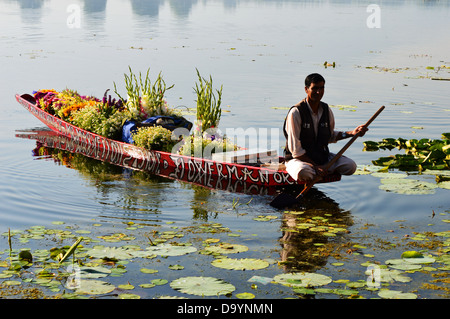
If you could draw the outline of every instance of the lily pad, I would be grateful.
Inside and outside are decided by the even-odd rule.
[[[133,254],[131,254],[129,250],[121,247],[113,247],[97,246],[85,252],[87,255],[95,258],[106,259],[104,258],[110,259],[125,260],[134,258]]]
[[[200,277],[192,276],[190,277],[183,277],[175,280],[170,283],[170,287],[183,293],[195,295],[200,296],[213,296],[224,295],[232,293],[236,289],[233,285],[226,282],[220,279],[212,277]]]
[[[381,172],[376,172],[371,174],[373,175],[371,176],[378,177],[385,179],[402,179],[407,177],[408,175],[404,173],[399,173]]]
[[[316,290],[314,289],[302,287],[298,287],[293,289],[294,292],[300,294],[314,295],[316,294]]]
[[[422,170],[422,174],[427,175],[434,175],[439,176],[450,177],[450,171],[448,170],[435,170],[427,169],[423,171]]]
[[[109,283],[103,281],[97,280],[86,280],[82,279],[79,283],[79,287],[75,290],[79,294],[89,294],[96,295],[109,293],[115,289],[115,286]]]
[[[409,282],[412,280],[410,277],[406,276],[399,270],[395,269],[380,268],[376,271],[379,271],[379,277],[375,279],[381,282],[391,283],[395,281],[404,283]],[[371,274],[371,270],[368,270],[364,273],[368,276],[372,275]]]
[[[94,267],[88,267],[82,266],[84,267],[80,267],[80,272],[79,274],[81,278],[92,278],[90,279],[106,277],[110,274],[111,274],[111,270],[105,267],[98,266]]]
[[[328,105],[331,107],[338,108],[339,110],[356,111],[357,106],[351,105]]]
[[[274,277],[274,282],[277,283],[293,287],[293,288],[302,287],[312,287],[323,286],[332,282],[332,278],[321,274],[311,273],[304,273],[291,273],[278,275]]]
[[[450,181],[443,181],[445,182],[441,182],[437,184],[437,186],[443,189],[450,189]]]
[[[402,178],[398,179],[399,178],[389,178],[385,179],[381,179],[382,186],[380,184],[379,188],[386,191],[400,194],[411,195],[434,194],[435,190],[438,186],[434,184],[427,182]]]
[[[414,251],[406,251],[402,253],[401,257],[404,258],[420,258],[424,256],[419,252],[415,251]]]
[[[134,294],[124,293],[125,294],[120,294],[117,296],[121,299],[138,299],[142,298],[138,295]]]
[[[119,290],[120,289],[127,290],[133,290],[135,287],[133,285],[129,284],[121,284],[123,285],[118,285]]]
[[[268,221],[273,220],[278,218],[278,216],[270,215],[260,215],[254,218],[253,219],[253,220],[258,221]]]
[[[8,281],[4,281],[3,284],[9,286],[14,286],[21,285],[21,282],[20,281],[12,280],[6,280]]]
[[[265,285],[271,282],[273,279],[269,277],[255,276],[253,276],[247,281],[251,282],[255,282],[260,283]]]
[[[143,284],[138,285],[142,288],[152,288],[156,286],[155,284],[151,283],[147,283]]]
[[[251,293],[244,292],[244,293],[235,294],[237,295],[235,296],[239,299],[254,299],[255,297],[255,295]]]
[[[172,270],[183,270],[184,268],[184,266],[177,264],[175,265],[169,265],[168,268]]]
[[[159,271],[155,269],[142,268],[139,270],[143,273],[150,274],[156,273]]]
[[[427,264],[432,263],[436,260],[435,259],[431,257],[422,257],[418,258],[408,258],[394,259],[386,260],[386,264],[390,266],[392,268],[402,270],[416,270],[422,268],[421,264]]]
[[[243,245],[237,244],[233,244],[224,243],[214,246],[205,247],[205,250],[212,253],[227,254],[238,253],[248,251],[248,247]]]
[[[426,257],[412,258],[408,258],[404,260],[408,262],[410,263],[417,264],[427,264],[434,263],[436,261],[435,258],[431,257],[428,257],[424,256]]]
[[[157,255],[164,256],[179,256],[191,253],[197,251],[196,247],[190,246],[180,245],[162,244],[158,244],[160,245],[151,246],[147,248],[147,252],[148,251]]]
[[[164,279],[155,279],[151,280],[151,283],[158,286],[167,284],[168,282],[168,280]]]
[[[412,293],[404,293],[400,291],[390,290],[386,289],[382,289],[378,294],[381,298],[390,299],[417,299],[417,295]]]
[[[247,258],[242,259],[224,258],[214,260],[211,264],[216,267],[220,268],[236,270],[256,270],[266,268],[270,265],[267,261],[261,259]]]

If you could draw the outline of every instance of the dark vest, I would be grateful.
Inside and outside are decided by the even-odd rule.
[[[300,138],[301,143],[306,152],[306,155],[314,161],[317,165],[322,165],[328,162],[329,151],[328,144],[331,137],[329,114],[329,108],[326,103],[320,102],[323,111],[319,122],[317,136],[314,129],[313,122],[309,108],[305,99],[297,105],[291,107],[289,111],[296,106],[300,113],[302,124]],[[284,152],[285,160],[287,161],[293,158],[289,149],[286,140],[286,146]],[[285,128],[286,124],[286,119],[283,126],[283,131],[287,141],[287,133]]]

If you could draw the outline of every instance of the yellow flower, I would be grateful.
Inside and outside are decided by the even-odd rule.
[[[84,101],[74,104],[70,105],[63,109],[62,112],[63,117],[68,117],[72,111],[75,111],[84,108],[84,107],[93,105],[97,103],[96,101]]]
[[[43,90],[39,90],[39,92],[46,93],[51,92],[57,94],[59,93],[55,90],[53,89],[41,89]]]

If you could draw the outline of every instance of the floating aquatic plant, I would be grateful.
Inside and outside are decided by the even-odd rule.
[[[98,280],[93,280],[83,279],[79,281],[79,286],[75,289],[76,293],[80,294],[95,295],[100,295],[109,293],[113,291],[116,287],[110,283],[104,281]]]
[[[301,273],[290,273],[277,275],[272,279],[276,283],[281,284],[295,288],[302,287],[312,287],[323,286],[328,284],[332,282],[332,278],[328,276],[320,274],[314,273],[303,272]]]
[[[417,295],[413,293],[405,293],[396,290],[382,289],[378,294],[381,298],[388,299],[417,299]]]
[[[244,293],[240,293],[236,294],[236,297],[239,299],[254,299],[255,297],[255,295],[251,293],[245,292]]]
[[[74,254],[74,253],[76,249],[83,239],[82,237],[79,237],[76,241],[67,251],[62,257],[59,261],[59,263],[63,263],[67,258]]]
[[[15,287],[22,290],[23,283],[44,289],[47,295],[55,295],[59,298],[96,298],[100,295],[109,298],[139,298],[142,289],[154,289],[144,291],[148,297],[153,293],[158,296],[161,291],[158,287],[169,284],[168,278],[162,277],[168,272],[182,269],[184,261],[189,260],[199,264],[203,258],[206,265],[210,262],[211,256],[201,256],[190,243],[182,243],[160,244],[142,248],[135,243],[128,241],[147,242],[144,238],[140,238],[130,236],[119,231],[112,235],[96,236],[96,242],[84,236],[83,244],[90,247],[76,246],[76,257],[81,259],[77,269],[79,278],[70,285],[69,278],[74,276],[67,268],[71,264],[68,260],[60,264],[51,257],[52,253],[66,253],[72,243],[78,238],[76,228],[71,231],[65,226],[65,230],[49,229],[39,225],[24,231],[10,230],[10,239],[13,243],[23,238],[35,238],[36,242],[58,239],[68,241],[70,245],[54,249],[39,249],[31,250],[33,261],[31,271],[18,264],[13,268],[5,261],[0,261],[0,282],[2,286]],[[219,278],[193,276],[187,281],[184,276],[169,283],[171,288],[186,294],[203,297],[225,295],[236,298],[253,298],[265,292],[264,287],[255,287],[272,283],[284,285],[284,292],[290,296],[318,294],[332,294],[340,298],[362,298],[367,296],[385,298],[404,298],[415,297],[408,290],[408,284],[414,277],[409,273],[420,271],[424,276],[430,272],[439,276],[421,286],[416,297],[433,295],[433,293],[444,291],[446,282],[444,276],[448,271],[450,263],[448,248],[450,237],[450,231],[416,233],[402,240],[402,245],[409,245],[411,250],[400,251],[402,257],[389,259],[383,263],[374,261],[375,256],[370,257],[370,263],[360,264],[369,269],[370,264],[379,267],[379,287],[369,287],[365,280],[354,280],[371,274],[370,269],[347,278],[338,277],[346,274],[335,267],[325,267],[320,271],[329,271],[334,274],[329,276],[311,272],[299,272],[279,274],[271,278],[266,276],[275,269],[259,268],[271,263],[269,259],[244,258],[240,259],[228,258],[220,258],[223,269],[244,270],[249,277],[246,289],[244,281],[239,284],[244,286],[239,294],[231,295],[235,290],[232,279],[225,281]],[[219,243],[225,230],[230,231],[222,223],[210,222],[191,226],[173,231],[161,230],[157,233],[172,239],[179,238],[181,233],[199,236],[207,234],[207,239],[200,239],[204,250],[215,247],[210,253],[217,254],[248,251],[246,246],[233,243]],[[283,213],[294,217],[299,221],[293,228],[305,235],[310,232],[315,235],[334,230],[344,231],[344,227],[336,222],[331,214],[321,214],[317,210],[312,216],[310,211],[292,212]],[[118,294],[113,291],[117,288],[126,289],[131,287],[124,278],[119,286],[107,282],[126,273],[128,267],[128,276],[136,276],[143,279],[140,283],[132,284],[135,294],[125,293]],[[115,249],[98,244],[98,238],[104,241],[107,236],[118,240],[112,242],[120,246]],[[330,259],[328,265],[343,266],[347,264],[347,259],[333,255],[337,259]],[[0,251],[0,256],[8,253],[8,232],[4,232],[4,251]],[[364,249],[370,246],[363,242],[349,246],[345,241],[345,247]],[[353,256],[358,261],[366,261],[369,255],[354,252]],[[25,251],[25,248],[11,250],[12,260],[16,262],[20,251]],[[162,266],[159,271],[148,265],[154,262]],[[245,292],[247,288],[255,289],[253,295]],[[436,215],[434,222],[441,215],[447,215],[448,211]],[[170,257],[149,260],[159,255]],[[440,221],[447,224],[450,220],[444,217]],[[161,277],[150,280],[157,272]],[[186,257],[169,258],[182,254]],[[127,238],[127,243],[122,242],[121,238]],[[400,282],[403,288],[397,291]],[[431,293],[430,289],[440,289]],[[126,228],[131,223],[124,223]],[[319,250],[319,254],[327,252]],[[392,289],[387,290],[392,283]],[[212,272],[221,272],[216,269]]]
[[[133,254],[133,250],[126,249],[122,247],[113,247],[97,246],[85,252],[87,255],[94,258],[106,259],[115,260],[125,260],[135,258],[135,255]]]
[[[226,295],[231,293],[235,290],[235,286],[224,281],[224,280],[212,277],[202,277],[190,276],[188,277],[182,277],[175,280],[170,283],[170,287],[183,293],[195,295],[200,296],[213,296]]]
[[[221,258],[219,259],[215,259],[211,264],[216,267],[221,268],[233,270],[255,270],[267,268],[270,264],[266,260],[251,258],[236,259],[232,258]]]
[[[162,256],[179,256],[195,252],[198,249],[193,246],[185,245],[158,244],[160,245],[158,245],[147,247],[146,251],[150,253]]]
[[[366,168],[358,171],[361,173],[370,173],[374,176],[381,178],[381,182],[380,189],[401,194],[434,194],[437,187],[448,189],[450,186],[449,180],[450,160],[450,133],[442,133],[442,139],[412,139],[408,140],[401,138],[396,139],[392,138],[385,138],[378,142],[370,141],[364,142],[364,150],[369,151],[403,149],[407,153],[381,157],[371,162],[378,168],[374,172]],[[406,173],[392,173],[393,169],[409,172],[418,172],[423,175],[432,174],[436,176],[436,184],[416,179],[410,179]]]
[[[204,250],[210,253],[225,254],[231,254],[243,252],[248,251],[248,247],[240,244],[235,244],[221,243],[221,244],[214,246],[209,246],[204,248]]]
[[[380,180],[381,184],[379,188],[386,191],[401,194],[409,195],[413,195],[434,194],[435,190],[438,186],[435,184],[427,182],[417,180],[402,178],[397,179],[397,178],[384,178]]]
[[[337,108],[340,110],[351,111],[353,112],[357,110],[356,109],[357,107],[353,105],[329,105],[330,107]]]
[[[404,149],[406,154],[396,154],[392,156],[385,157],[381,157],[377,160],[372,161],[374,165],[382,166],[390,169],[395,168],[407,171],[412,170],[422,171],[427,169],[434,170],[446,170],[450,169],[450,142],[449,133],[442,133],[442,139],[412,139],[408,140],[401,138],[396,139],[392,138],[385,138],[378,142],[372,141],[368,141],[364,142],[364,151],[391,150],[395,148],[400,150]]]

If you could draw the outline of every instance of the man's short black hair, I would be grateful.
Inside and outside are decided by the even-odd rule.
[[[313,83],[325,82],[325,80],[322,75],[321,75],[317,73],[313,73],[309,75],[305,78],[305,86],[308,87]]]

